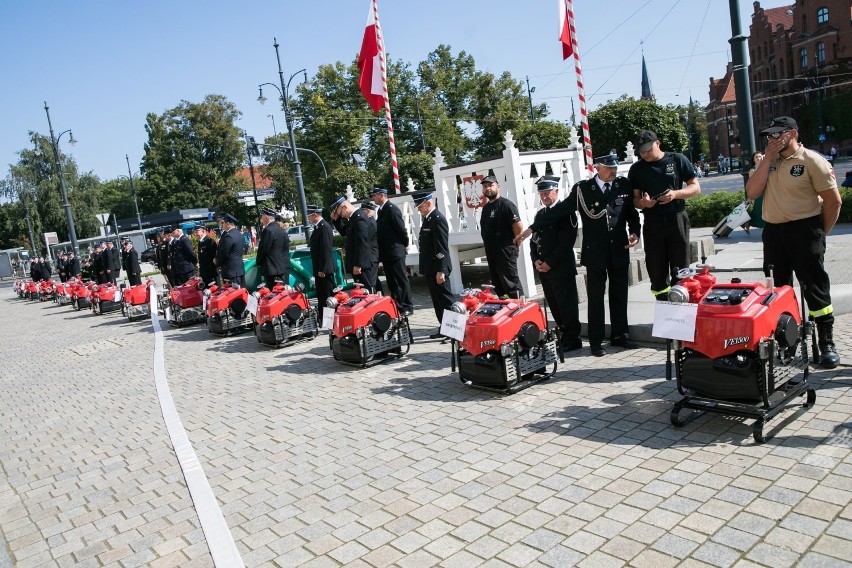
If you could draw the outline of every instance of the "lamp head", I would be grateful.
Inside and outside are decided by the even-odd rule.
[[[69,131],[70,139],[69,138],[69,143],[72,147],[77,145],[77,140],[74,138],[73,133],[74,132]]]
[[[262,106],[267,100],[267,98],[263,96],[262,88],[263,87],[259,86],[259,95],[257,99],[257,100]]]

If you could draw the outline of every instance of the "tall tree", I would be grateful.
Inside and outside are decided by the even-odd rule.
[[[593,152],[595,156],[602,155],[614,149],[622,160],[626,155],[625,147],[628,141],[635,141],[639,132],[645,129],[653,130],[661,141],[662,149],[668,151],[683,152],[687,145],[686,133],[677,107],[673,105],[662,106],[648,100],[638,100],[625,95],[618,99],[610,102],[589,113],[589,126],[592,138]]]
[[[235,207],[235,192],[244,185],[234,175],[243,165],[245,156],[241,130],[236,127],[235,122],[241,114],[231,102],[221,95],[210,94],[200,103],[185,101],[159,115],[148,113],[145,127],[148,137],[140,170],[147,181],[139,190],[143,199],[140,205],[146,213],[169,210],[202,207],[229,210]]]

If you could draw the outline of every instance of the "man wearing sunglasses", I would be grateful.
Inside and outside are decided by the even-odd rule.
[[[819,154],[799,144],[797,124],[793,118],[783,116],[774,119],[770,125],[761,131],[761,135],[767,137],[765,156],[748,180],[746,190],[749,200],[764,196],[763,217],[766,223],[763,233],[764,272],[769,275],[769,265],[773,266],[776,285],[793,285],[793,271],[805,288],[803,294],[809,313],[816,323],[822,368],[834,368],[841,362],[833,343],[832,332],[834,319],[830,293],[830,279],[824,268],[826,237],[837,222],[841,205],[841,199],[832,165]]]

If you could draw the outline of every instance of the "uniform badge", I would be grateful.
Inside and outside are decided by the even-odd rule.
[[[674,165],[672,162],[671,164],[667,164],[666,169],[666,173],[669,174],[674,174]]]
[[[490,218],[494,218],[496,213],[496,211],[492,210],[490,213]]]
[[[804,172],[805,166],[801,164],[796,164],[791,167],[790,174],[794,177],[798,177],[802,176]]]

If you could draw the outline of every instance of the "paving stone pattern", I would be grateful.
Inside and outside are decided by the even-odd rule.
[[[166,330],[166,368],[177,408],[247,566],[635,566],[852,566],[852,379],[848,366],[813,373],[818,400],[812,410],[790,409],[768,424],[775,436],[763,445],[754,445],[749,424],[739,419],[707,415],[678,430],[669,424],[669,410],[678,397],[674,383],[663,380],[665,351],[654,345],[593,358],[586,349],[569,357],[553,379],[509,397],[465,387],[450,370],[450,346],[424,339],[437,325],[422,280],[414,279],[417,310],[411,321],[418,339],[407,357],[361,371],[332,360],[326,337],[280,350],[264,348],[250,335],[217,339],[200,326]],[[5,555],[18,568],[58,566],[212,566],[207,544],[162,421],[152,375],[153,333],[149,322],[128,323],[117,314],[103,316],[17,299],[6,281],[0,285],[2,363],[0,377],[0,566]],[[840,316],[834,334],[845,361],[852,361],[852,316]]]

